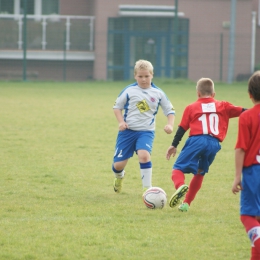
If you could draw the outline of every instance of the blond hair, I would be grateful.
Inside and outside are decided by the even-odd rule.
[[[214,94],[214,82],[209,78],[203,78],[199,79],[196,86],[196,90],[203,96],[212,96],[210,95]]]
[[[135,64],[134,71],[134,75],[136,75],[138,70],[148,70],[153,76],[153,65],[151,64],[152,63],[146,60],[138,60]]]

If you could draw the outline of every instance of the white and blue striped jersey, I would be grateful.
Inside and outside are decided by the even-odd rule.
[[[117,98],[113,107],[113,109],[117,109],[124,110],[124,120],[128,125],[130,130],[139,131],[155,131],[155,118],[160,105],[162,109],[165,116],[172,114],[174,115],[175,113],[173,106],[164,92],[159,88],[152,83],[150,88],[144,89],[138,86],[137,82],[125,87]]]

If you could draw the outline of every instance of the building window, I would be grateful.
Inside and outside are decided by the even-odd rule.
[[[14,12],[14,0],[0,0],[0,13],[2,13],[13,14]]]
[[[46,15],[53,14],[59,14],[59,0],[45,0],[43,1],[42,2],[42,14]]]
[[[59,14],[59,0],[26,0],[27,4],[27,11],[26,13],[30,15],[40,15]],[[24,14],[24,0],[0,0],[0,13],[13,14]]]
[[[32,0],[27,0],[27,5],[26,3],[27,7],[27,12],[25,13],[33,15],[34,13],[34,2],[36,1]],[[24,1],[22,0],[20,0],[20,14],[24,14]]]
[[[168,17],[116,17],[108,19],[107,75],[109,80],[128,80],[132,78],[135,61],[139,59],[145,59],[151,61],[153,64],[155,72],[155,77],[180,78],[187,78],[188,72],[188,55],[189,23],[189,19],[185,18],[179,18],[177,32],[174,25],[174,18]]]

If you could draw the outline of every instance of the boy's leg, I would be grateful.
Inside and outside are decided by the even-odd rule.
[[[141,178],[142,182],[143,190],[144,191],[152,187],[152,163],[153,162],[149,161],[145,163],[139,163],[140,165],[140,170]]]
[[[185,195],[188,192],[189,188],[185,183],[185,177],[184,173],[196,173],[198,168],[198,162],[201,155],[201,150],[207,145],[204,137],[198,136],[193,136],[188,138],[175,163],[174,164],[172,174],[172,180],[176,189],[176,191],[172,196],[169,203],[171,207],[175,207]]]
[[[122,162],[117,162],[112,165],[112,169],[114,173],[115,177],[119,178],[123,178],[124,176],[124,169],[126,165],[128,160],[126,160]]]
[[[114,173],[115,177],[114,182],[113,188],[114,186],[114,190],[116,193],[120,193],[122,188],[122,184],[125,173],[124,168],[128,160],[124,160],[126,161],[114,163],[112,167],[112,169]],[[116,169],[115,167],[116,165]],[[118,170],[119,169],[121,170]]]
[[[187,193],[183,202],[186,203],[188,203],[189,206],[193,200],[194,200],[196,195],[200,189],[201,188],[204,176],[198,173],[199,174],[194,175],[190,182],[189,187],[189,189]]]
[[[124,169],[126,165],[128,160],[125,160],[121,162],[114,162],[114,164],[112,166],[112,171],[113,171],[115,176],[113,186],[114,190],[116,193],[120,193],[122,189],[122,184],[125,173],[125,171]]]
[[[114,184],[113,182],[114,191],[117,193],[121,192],[122,187],[122,183],[124,176],[125,172],[124,169],[127,163],[129,158],[133,156],[134,151],[134,145],[136,138],[136,133],[137,132],[126,129],[127,130],[121,131],[118,134],[116,143],[114,156],[112,169],[115,175]]]
[[[217,152],[219,151],[221,147],[220,148],[219,142],[211,137],[207,137],[201,140],[204,140],[203,146],[204,144],[204,150],[202,150],[203,153],[199,155],[198,162],[199,169],[198,170],[196,175],[195,173],[189,185],[189,190],[187,193],[183,202],[179,207],[180,212],[181,211],[188,211],[189,207],[191,203],[195,198],[202,185],[203,180],[204,178],[204,174],[208,172],[209,168],[209,167],[213,162]]]
[[[152,187],[152,168],[151,155],[154,137],[154,131],[139,131],[139,136],[136,143],[136,149],[139,161],[140,167],[140,173],[142,182],[142,186],[143,190],[144,191],[151,187]]]
[[[185,176],[183,172],[181,170],[173,169],[172,172],[172,179],[174,186],[176,190],[181,186],[185,184]]]
[[[138,150],[137,152],[139,160],[140,168],[140,173],[142,182],[143,192],[151,187],[152,187],[152,163],[150,159],[150,154],[148,151],[144,150]]]
[[[185,176],[183,172],[179,170],[173,169],[172,172],[172,180],[176,189],[175,193],[174,193],[170,199],[169,204],[172,208],[176,206],[180,203],[181,198],[184,197],[187,192],[189,188],[188,185],[185,184]]]
[[[255,217],[246,215],[241,215],[240,219],[243,224],[245,228],[249,238],[251,242],[252,247],[251,252],[251,260],[259,260],[260,258],[260,224],[258,220]]]

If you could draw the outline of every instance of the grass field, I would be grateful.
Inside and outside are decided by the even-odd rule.
[[[143,260],[163,259],[172,260],[242,260],[249,259],[250,244],[243,227],[239,220],[239,197],[232,194],[231,189],[234,173],[234,149],[237,131],[237,119],[231,119],[227,137],[222,147],[204,180],[203,186],[192,205],[189,212],[182,213],[167,206],[161,210],[147,210],[142,201],[142,188],[137,157],[132,158],[126,168],[127,173],[122,194],[115,194],[112,187],[114,175],[111,170],[111,166],[118,126],[112,110],[115,99],[127,82],[43,83],[0,82],[0,170],[1,174],[0,239],[0,260],[76,260],[80,259],[99,260],[103,259],[110,260],[124,259]],[[175,134],[166,135],[163,130],[166,120],[161,109],[157,117],[157,129],[152,156],[153,168],[153,185],[162,187],[170,197],[174,191],[171,179],[171,168],[176,158],[166,161],[165,154]],[[177,113],[174,131],[175,132],[185,106],[189,103],[196,100],[195,83],[182,81],[154,80],[156,84],[164,90],[175,107]],[[244,107],[252,106],[247,94],[247,83],[229,85],[216,83],[216,97]],[[183,145],[187,135],[185,135],[179,147],[179,152]],[[191,176],[186,177],[188,183]]]

